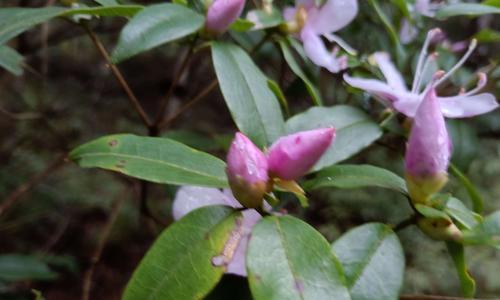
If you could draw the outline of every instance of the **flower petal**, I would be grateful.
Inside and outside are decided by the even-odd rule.
[[[407,20],[409,19],[403,18],[401,22],[399,37],[401,41],[401,43],[405,45],[410,43],[417,37],[418,33],[418,29]]]
[[[283,9],[283,16],[284,20],[288,22],[289,21],[293,21],[295,17],[296,12],[296,8],[294,7],[288,6]],[[249,18],[250,13],[247,14],[247,19],[254,21],[250,19]]]
[[[246,210],[242,212],[243,216],[243,220],[242,237],[234,253],[232,261],[228,264],[227,268],[226,273],[229,273],[241,276],[246,276],[246,252],[248,243],[253,226],[261,219],[261,215],[254,210]]]
[[[329,70],[330,72],[335,73],[347,68],[347,56],[342,56],[338,57],[333,53],[329,52],[320,37],[311,30],[306,27],[302,30],[301,34],[301,38],[303,42],[304,48],[306,55],[310,58],[313,63],[317,65],[325,68]]]
[[[296,0],[295,2],[295,6],[298,7],[300,5],[304,6],[304,8],[308,9],[312,7],[315,7],[315,0]]]
[[[226,205],[234,207],[234,200],[232,200],[220,190],[215,188],[210,188],[195,186],[181,186],[177,192],[173,204],[173,215],[175,220],[179,219],[193,210],[203,206],[216,205]]]
[[[451,118],[455,118],[472,117],[478,115],[487,113],[494,110],[500,106],[493,95],[489,93],[483,93],[479,94],[470,96],[460,96],[460,95],[452,97],[438,97],[442,112],[445,117]]]
[[[320,9],[318,13],[313,15],[310,15],[307,24],[309,26],[318,34],[322,34],[334,32],[344,27],[354,19],[358,11],[358,5],[357,0],[328,0]]]
[[[386,83],[379,80],[373,79],[368,79],[356,77],[352,77],[344,73],[343,79],[350,85],[356,88],[361,89],[365,91],[374,96],[377,96],[380,101],[384,105],[391,108],[393,107],[393,103],[398,100],[400,93],[397,92]]]
[[[400,72],[396,68],[390,59],[390,57],[387,53],[383,52],[378,52],[373,54],[373,56],[387,81],[387,82],[393,89],[403,91],[407,91],[406,85],[402,76]]]

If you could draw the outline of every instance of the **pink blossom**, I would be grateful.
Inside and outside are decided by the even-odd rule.
[[[241,14],[243,10],[245,4],[245,0],[215,0],[209,7],[207,13],[205,25],[206,31],[218,34],[225,32],[229,27]]]
[[[276,177],[287,180],[294,180],[304,175],[321,157],[330,145],[335,137],[335,129],[331,128],[321,128],[313,130],[300,132],[283,137],[277,140],[270,148],[268,153],[269,171],[270,175]]]
[[[335,42],[349,52],[356,52],[339,37],[332,33],[344,27],[352,21],[358,12],[358,7],[357,0],[328,0],[320,7],[316,5],[314,0],[296,0],[296,7],[286,7],[283,13],[285,20],[288,21],[290,31],[296,31],[303,43],[305,52],[312,62],[319,66],[326,68],[332,73],[336,73],[347,68],[347,55],[338,56],[339,49],[336,47],[330,52],[326,47],[321,37],[324,37],[331,42]]]
[[[436,59],[436,55],[432,54],[428,55],[427,49],[432,39],[441,32],[439,29],[432,29],[428,34],[422,50],[419,57],[415,76],[413,80],[412,89],[408,90],[402,76],[397,70],[391,61],[387,53],[379,52],[374,54],[373,56],[385,78],[386,82],[374,79],[369,79],[353,77],[345,74],[343,79],[351,86],[365,90],[385,105],[402,113],[409,117],[414,117],[419,106],[423,100],[428,87],[422,90],[423,80],[423,76],[427,71],[432,62]],[[493,94],[487,93],[478,93],[486,85],[487,79],[485,73],[478,73],[478,82],[476,87],[468,92],[464,92],[452,97],[437,97],[439,105],[444,116],[450,118],[457,118],[470,117],[490,112],[499,106]],[[437,87],[448,79],[457,69],[461,67],[476,47],[476,41],[473,40],[464,56],[448,72],[443,74],[441,78],[433,84]]]

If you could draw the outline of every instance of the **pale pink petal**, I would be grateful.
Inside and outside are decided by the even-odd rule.
[[[301,38],[303,42],[304,48],[306,54],[313,63],[317,65],[325,68],[329,70],[330,72],[335,73],[347,68],[347,57],[343,56],[337,57],[335,52],[329,52],[320,37],[310,30],[304,28],[301,33]]]
[[[298,7],[300,5],[304,6],[304,8],[308,9],[314,7],[315,5],[315,0],[296,0],[295,2],[295,6]]]
[[[227,268],[226,273],[229,273],[241,276],[246,276],[246,252],[248,243],[252,229],[255,225],[261,218],[260,214],[253,210],[246,210],[242,212],[243,216],[242,233],[242,237],[234,253],[232,261],[228,264]]]
[[[179,219],[193,210],[204,206],[215,205],[224,205],[233,206],[234,201],[232,200],[220,190],[215,188],[211,188],[195,186],[183,186],[178,189],[173,204],[173,215],[175,220]]]
[[[383,74],[386,79],[389,86],[396,90],[407,91],[406,85],[402,76],[400,72],[396,68],[390,59],[390,57],[387,53],[383,52],[376,52],[373,56]]]
[[[499,105],[493,94],[488,93],[479,94],[470,96],[460,96],[460,95],[452,97],[438,97],[441,109],[445,117],[451,118],[455,118],[472,117],[478,115],[487,113],[496,109]]]
[[[296,11],[296,9],[297,8],[288,6],[283,9],[283,16],[284,20],[288,22],[289,21],[293,21],[295,17]],[[249,19],[248,16],[250,13],[247,15],[247,19]],[[252,21],[254,20],[249,20]]]
[[[309,14],[308,17],[308,24],[316,33],[321,34],[335,32],[349,24],[355,17],[358,11],[358,5],[357,0],[328,0],[320,9],[318,13],[313,15]]]
[[[398,98],[393,104],[393,108],[402,113],[408,117],[413,118],[415,115],[420,104],[422,100],[423,95],[413,94],[408,92],[403,95],[399,95]]]
[[[415,39],[418,34],[418,29],[407,20],[409,19],[403,18],[401,22],[401,26],[399,35],[401,43],[405,45],[411,42]]]
[[[392,107],[393,102],[398,101],[399,93],[392,88],[386,83],[379,80],[362,78],[352,77],[344,73],[343,79],[350,85],[356,88],[361,89],[367,92],[372,95],[377,96],[378,98],[385,106]]]

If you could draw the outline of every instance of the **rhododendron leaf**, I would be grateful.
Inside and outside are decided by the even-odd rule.
[[[69,157],[83,167],[96,167],[114,171],[138,178],[158,183],[165,183],[181,185],[197,185],[215,187],[224,187],[228,185],[225,173],[225,163],[217,158],[203,152],[196,150],[178,142],[164,138],[143,137],[127,134],[121,134],[102,137],[78,147],[71,152]]]
[[[23,58],[18,52],[11,48],[7,46],[0,46],[0,66],[13,74],[18,76],[22,75],[23,71],[22,66]]]
[[[241,213],[225,206],[206,206],[193,211],[163,231],[148,251],[133,274],[124,292],[122,300],[149,299],[167,300],[192,299],[201,299],[212,290],[224,273],[225,265],[216,264],[214,259],[226,252],[226,244],[233,242],[233,232],[239,228],[237,218],[241,218]]]
[[[463,296],[471,298],[475,295],[476,284],[474,280],[468,272],[465,260],[464,246],[460,244],[453,242],[447,242],[446,244],[449,252],[455,265],[458,276],[460,280]]]
[[[353,300],[394,300],[399,299],[399,293],[402,287],[404,274],[405,260],[403,249],[396,234],[391,230],[389,226],[379,223],[369,223],[350,230],[333,243],[332,248],[333,252],[337,255],[343,266],[348,286]]]
[[[251,59],[246,52],[236,45],[222,42],[213,42],[212,51],[213,62],[222,93],[235,123],[242,132],[246,135],[257,145],[261,147],[268,145],[284,133],[284,123],[282,113],[278,102],[275,96],[268,86],[268,82],[266,77],[258,68]]]
[[[253,229],[247,252],[247,269],[251,291],[255,300],[327,300],[331,299],[342,300],[351,300],[346,286],[342,268],[323,236],[308,224],[291,216],[273,216],[264,218]]]
[[[84,14],[98,16],[113,16],[132,17],[144,8],[143,6],[139,5],[105,5],[107,6],[93,7],[89,7],[77,8],[69,10],[61,14],[63,16],[71,16],[79,14]]]
[[[464,244],[483,245],[489,245],[494,247],[500,250],[500,211],[497,211],[485,217],[482,222],[481,222],[469,230],[464,231]]]
[[[369,165],[335,165],[330,167],[323,169],[317,174],[315,178],[310,180],[305,183],[305,188],[309,190],[327,187],[335,187],[339,188],[352,189],[368,187],[379,187],[391,189],[399,192],[405,194],[407,193],[406,184],[402,178],[392,172],[385,169]]]
[[[315,166],[313,167],[312,171],[317,171],[348,158],[370,145],[382,135],[382,130],[368,115],[359,109],[351,106],[343,105],[338,105],[331,107],[314,107],[289,119],[286,124],[287,132],[292,133],[307,130],[332,126],[336,129],[336,136],[335,140]]]
[[[450,4],[445,6],[439,10],[436,14],[436,18],[445,18],[464,15],[467,16],[479,16],[487,14],[500,14],[500,8],[494,6],[474,3],[457,3],[455,4]]]
[[[199,30],[204,25],[204,17],[196,12],[186,7],[175,4],[168,3],[164,4],[152,5],[145,8],[133,17],[127,25],[123,28],[117,45],[112,56],[114,63],[119,62],[145,51],[186,36]]]

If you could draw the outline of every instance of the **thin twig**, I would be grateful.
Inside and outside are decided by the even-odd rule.
[[[152,124],[150,120],[139,101],[133,92],[120,71],[111,61],[110,55],[101,42],[95,33],[86,25],[82,25],[82,26],[88,34],[98,51],[103,58],[120,85],[127,95],[130,102],[138,114],[145,125],[148,128],[152,126]]]
[[[213,79],[210,84],[193,98],[184,105],[181,107],[168,118],[161,122],[158,126],[159,129],[165,129],[183,113],[191,107],[201,100],[217,87],[218,83],[217,79]]]
[[[0,108],[0,113],[13,120],[20,121],[33,120],[42,118],[40,114],[35,112],[31,112],[17,113],[11,112],[1,107]]]
[[[174,78],[166,95],[163,99],[160,105],[160,108],[157,115],[153,126],[158,126],[164,117],[165,111],[173,93],[178,83],[184,72],[190,63],[193,56],[197,38],[195,37],[192,42],[189,48],[184,57],[180,67],[176,73],[175,72]]]
[[[126,198],[127,193],[123,192],[118,195],[114,200],[111,207],[111,212],[103,228],[102,227],[102,232],[95,249],[90,260],[90,265],[86,271],[83,278],[82,291],[82,300],[89,300],[92,287],[92,280],[95,267],[99,261],[101,257],[101,255],[110,235],[113,226],[119,214],[121,208]]]
[[[13,205],[20,200],[22,195],[23,195],[30,190],[36,185],[42,181],[50,174],[56,170],[60,167],[65,163],[66,154],[63,154],[58,157],[43,170],[39,173],[33,176],[26,182],[10,193],[0,205],[0,216]]]

